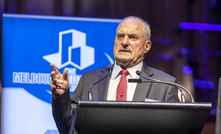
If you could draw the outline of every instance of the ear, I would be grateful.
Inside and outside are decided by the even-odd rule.
[[[151,48],[152,43],[151,42],[150,40],[147,40],[144,45],[144,53],[146,54]]]

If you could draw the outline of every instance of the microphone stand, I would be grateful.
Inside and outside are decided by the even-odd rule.
[[[163,84],[161,83],[166,84],[172,85],[178,87],[179,91],[180,89],[181,94],[181,98],[182,102],[185,102],[185,97],[183,93],[182,89],[186,91],[190,97],[192,102],[194,102],[194,100],[190,92],[184,87],[178,84],[170,82],[157,80],[157,82],[154,78],[154,80],[149,80],[135,79],[128,79],[128,82],[138,82],[136,83],[148,82],[159,83]]]
[[[101,81],[110,75],[112,71],[113,67],[113,65],[109,65],[107,68],[109,71],[108,75],[105,76],[91,84],[88,92],[88,96],[89,100],[92,100],[93,98],[92,92],[92,88],[93,86]],[[104,71],[103,69],[102,71]]]
[[[182,102],[185,102],[185,97],[183,93],[182,89],[186,91],[189,95],[191,97],[191,101],[194,102],[194,100],[190,92],[184,87],[178,84],[164,81],[159,82],[155,81],[153,82],[158,83],[162,83],[172,85],[177,86],[181,93],[181,98]],[[151,82],[153,81],[146,80],[141,81],[144,82]]]

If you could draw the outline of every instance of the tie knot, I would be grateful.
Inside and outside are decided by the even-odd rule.
[[[124,69],[122,70],[121,70],[120,74],[123,75],[128,75],[129,74],[128,70]]]

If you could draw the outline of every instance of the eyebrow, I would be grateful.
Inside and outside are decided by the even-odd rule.
[[[134,36],[138,37],[138,35],[134,33],[130,33],[132,34],[127,34],[129,36]],[[125,35],[125,33],[121,32],[118,32],[117,35]]]

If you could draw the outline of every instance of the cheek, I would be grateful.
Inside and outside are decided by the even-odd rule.
[[[116,57],[116,55],[118,51],[118,45],[116,43],[113,48],[114,57],[115,55]]]
[[[114,45],[114,49],[113,47],[114,51],[114,53],[116,53],[117,47],[117,45]]]
[[[132,47],[133,51],[136,53],[140,53],[144,51],[144,48],[142,47],[138,44],[133,46]]]
[[[144,54],[144,48],[138,46],[134,48],[133,49],[133,56],[135,57],[139,57]]]

